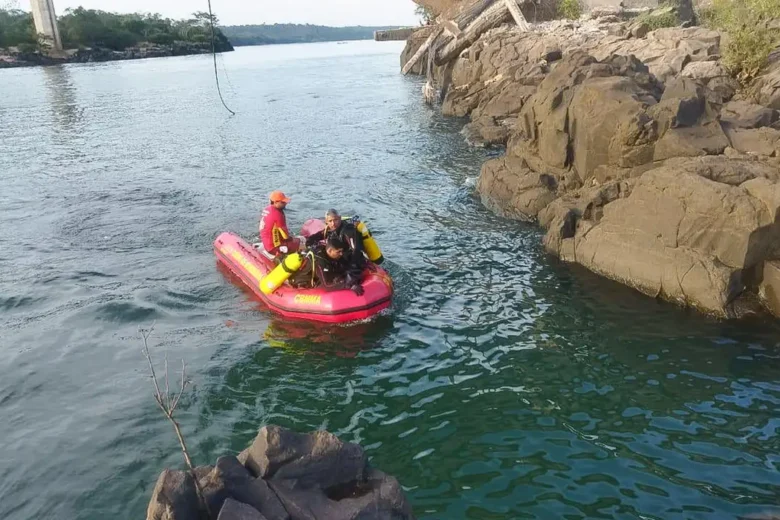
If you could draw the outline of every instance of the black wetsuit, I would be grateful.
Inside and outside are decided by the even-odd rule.
[[[304,255],[304,262],[295,274],[291,277],[290,282],[294,287],[303,288],[323,287],[327,290],[337,290],[347,288],[348,263],[342,259],[336,260],[332,259],[328,256],[324,245],[315,245],[308,253]]]
[[[306,241],[307,246],[316,244],[332,235],[336,236],[344,242],[348,248],[343,257],[347,263],[348,274],[355,280],[360,280],[367,263],[363,251],[363,239],[362,235],[357,229],[355,225],[347,221],[342,221],[339,227],[334,232],[327,229],[309,236]]]

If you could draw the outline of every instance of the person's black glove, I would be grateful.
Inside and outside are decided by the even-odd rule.
[[[359,284],[355,284],[350,288],[357,296],[361,296],[364,294],[364,290],[362,286]]]

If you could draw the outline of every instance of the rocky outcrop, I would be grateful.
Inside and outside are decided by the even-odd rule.
[[[441,110],[447,115],[470,116],[472,121],[464,131],[470,141],[494,144],[506,142],[506,155],[486,162],[475,186],[484,205],[502,216],[525,221],[538,221],[547,231],[543,245],[548,252],[648,294],[726,318],[757,311],[756,301],[780,317],[780,105],[780,79],[774,84],[775,69],[771,66],[759,83],[757,104],[738,91],[738,85],[719,62],[721,35],[698,27],[645,31],[609,16],[601,19],[540,24],[525,33],[507,25],[489,31],[446,68],[437,70],[438,77],[447,87]]]
[[[210,516],[201,510],[193,478],[186,472],[165,470],[159,478],[151,499],[147,514],[147,520],[202,520],[209,517],[215,520],[413,520],[412,511],[397,480],[369,466],[365,452],[359,445],[342,442],[334,435],[324,431],[300,434],[275,426],[262,427],[251,446],[237,456],[220,457],[213,467],[200,467],[195,470]]]

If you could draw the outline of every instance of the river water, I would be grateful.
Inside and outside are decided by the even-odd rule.
[[[323,427],[366,448],[374,465],[400,478],[420,519],[594,518],[710,519],[743,517],[775,511],[780,489],[780,327],[768,320],[722,323],[653,300],[544,256],[538,229],[502,220],[487,212],[473,195],[473,181],[489,152],[466,147],[458,131],[463,122],[445,119],[420,103],[420,80],[399,75],[399,43],[356,42],[245,48],[221,57],[219,66],[227,101],[239,114],[230,118],[217,100],[209,56],[0,71],[0,519],[142,519],[154,481],[164,466],[182,466],[174,434],[154,403],[137,329],[156,326],[149,344],[159,368],[167,352],[174,375],[184,358],[193,387],[183,398],[179,418],[197,464],[244,449],[262,424],[274,423],[304,431]],[[365,217],[382,247],[399,290],[392,312],[372,322],[343,329],[278,320],[217,270],[210,244],[223,229],[251,236],[268,192],[274,188],[293,195],[288,218],[294,227],[332,206]]]

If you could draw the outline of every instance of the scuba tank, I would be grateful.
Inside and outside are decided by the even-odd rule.
[[[303,262],[303,258],[298,252],[292,253],[281,259],[280,264],[260,280],[260,289],[264,294],[269,295],[277,289],[294,273],[300,268]]]
[[[376,241],[373,237],[365,224],[361,221],[357,221],[356,226],[357,229],[361,234],[363,238],[363,248],[370,261],[371,261],[378,265],[384,261],[384,258],[380,249]]]

